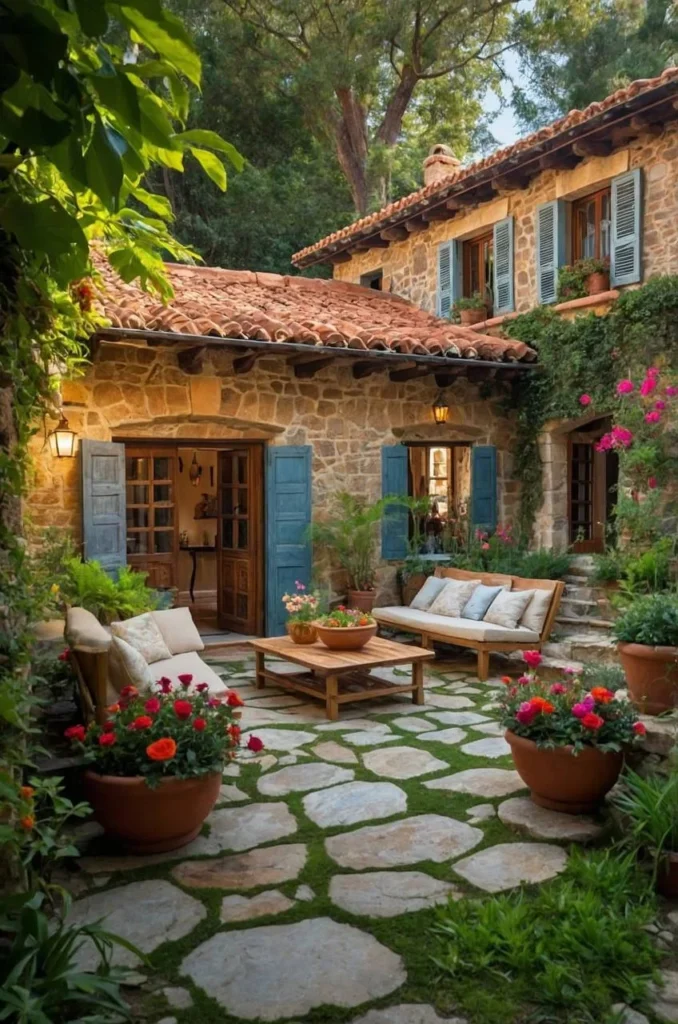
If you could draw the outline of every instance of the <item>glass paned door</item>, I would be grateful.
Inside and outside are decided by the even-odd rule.
[[[245,447],[218,452],[218,615],[220,628],[248,634],[255,634],[259,628],[260,576],[262,550],[261,533],[262,470],[260,446],[250,445]]]
[[[127,554],[130,565],[149,574],[147,582],[150,586],[171,587],[176,585],[177,523],[175,496],[176,450],[172,449],[125,447],[127,519]]]

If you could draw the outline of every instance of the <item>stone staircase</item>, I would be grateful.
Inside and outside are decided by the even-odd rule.
[[[592,584],[593,560],[590,555],[578,555],[572,560],[571,573],[564,578],[566,584],[551,639],[543,648],[546,666],[557,668],[584,663],[617,664],[616,645],[610,631],[613,614],[606,590]]]

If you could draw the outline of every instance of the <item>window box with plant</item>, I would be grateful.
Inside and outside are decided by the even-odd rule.
[[[376,622],[370,613],[357,609],[349,609],[340,605],[337,609],[321,617],[315,621],[318,637],[323,644],[333,650],[356,650],[362,648],[376,634],[377,626]]]
[[[531,791],[531,799],[540,806],[571,814],[593,812],[616,782],[623,766],[624,750],[646,732],[629,701],[617,699],[614,692],[605,686],[591,686],[577,675],[567,672],[562,680],[550,683],[539,678],[536,671],[543,659],[538,651],[525,651],[524,659],[530,671],[516,680],[504,677],[506,689],[501,698],[502,717],[516,769]]]
[[[459,323],[463,326],[469,326],[484,321],[488,316],[488,309],[486,300],[479,292],[475,292],[471,296],[458,298],[452,305],[452,317],[453,321]]]
[[[108,708],[108,718],[102,725],[72,726],[65,734],[91,765],[84,775],[84,789],[97,821],[129,851],[148,854],[177,849],[195,838],[218,797],[223,767],[235,757],[240,742],[239,711],[243,701],[233,689],[224,697],[210,696],[206,682],[193,686],[193,676],[180,674],[176,688],[168,677],[159,680],[157,694],[141,696],[133,685],[122,689],[118,703]],[[247,748],[259,751],[264,746],[257,737],[250,736]]]
[[[657,715],[675,708],[678,703],[678,595],[674,592],[644,595],[634,598],[626,607],[613,625],[613,632],[618,642],[617,649],[626,678],[631,699],[643,714]]]
[[[562,302],[602,293],[608,291],[610,287],[610,278],[609,261],[604,259],[589,258],[576,261],[574,264],[561,267],[558,272],[558,301]]]

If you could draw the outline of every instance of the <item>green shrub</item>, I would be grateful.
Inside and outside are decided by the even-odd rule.
[[[531,552],[527,552],[523,555],[520,570],[517,574],[529,578],[550,579],[555,580],[562,579],[570,571],[572,556],[569,552],[545,549],[539,549]]]
[[[675,593],[655,594],[634,598],[626,607],[613,625],[613,633],[619,641],[651,646],[678,646],[678,597]]]
[[[656,916],[656,904],[649,878],[638,871],[634,854],[608,850],[586,854],[573,849],[565,872],[560,878],[533,891],[526,890],[482,899],[452,901],[437,912],[434,934],[439,944],[434,960],[454,986],[454,996],[464,1011],[470,1004],[484,1024],[529,1018],[519,1011],[528,1004],[539,1009],[530,1020],[548,1021],[565,1020],[570,1024],[602,1022],[615,1002],[635,1003],[643,999],[660,955],[643,928]],[[479,988],[487,989],[487,1004],[478,1006]]]
[[[624,568],[624,573],[627,589],[633,593],[644,592],[648,593],[665,590],[670,586],[671,580],[670,562],[673,546],[670,539],[665,538],[653,545],[650,549],[635,557],[628,558]]]
[[[630,823],[630,834],[626,840],[634,846],[651,853],[657,862],[664,852],[678,852],[678,770],[666,775],[652,775],[645,778],[628,769],[622,780],[622,786],[613,797],[614,802]]]
[[[156,609],[159,604],[158,593],[145,585],[146,573],[138,572],[127,566],[121,568],[116,579],[107,573],[97,561],[84,562],[77,558],[66,558],[61,584],[61,593],[64,600],[71,605],[85,608],[93,613],[103,622],[110,622],[117,618],[124,619]]]
[[[619,581],[623,576],[626,559],[623,553],[615,549],[610,549],[604,553],[594,554],[593,559],[594,569],[591,579],[594,583],[599,584],[613,583]]]

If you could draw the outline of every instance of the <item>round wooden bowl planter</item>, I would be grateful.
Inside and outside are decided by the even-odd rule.
[[[540,748],[532,741],[514,734],[511,730],[506,730],[505,737],[510,746],[516,770],[531,791],[531,798],[536,804],[545,808],[570,814],[590,813],[596,809],[616,782],[622,769],[624,757],[623,752],[603,752],[595,747],[587,747],[575,756],[571,746],[548,749]]]
[[[620,642],[617,647],[632,701],[643,714],[654,716],[674,709],[678,703],[678,648],[662,646],[653,647],[634,643]]]
[[[308,645],[317,642],[317,628],[313,622],[297,621],[288,621],[286,624],[286,630],[291,640],[295,643],[301,645]]]
[[[353,590],[349,589],[347,595],[349,608],[367,612],[371,612],[376,600],[376,590]]]
[[[84,796],[93,809],[95,818],[108,834],[132,853],[149,854],[170,851],[184,846],[198,835],[202,825],[218,798],[222,776],[217,772],[190,779],[167,778],[162,780],[156,788],[149,787],[143,777],[122,777],[103,775],[87,770],[84,776]]]
[[[365,626],[329,627],[316,623],[318,639],[331,650],[357,650],[363,647],[375,636],[377,629],[376,622]]]

